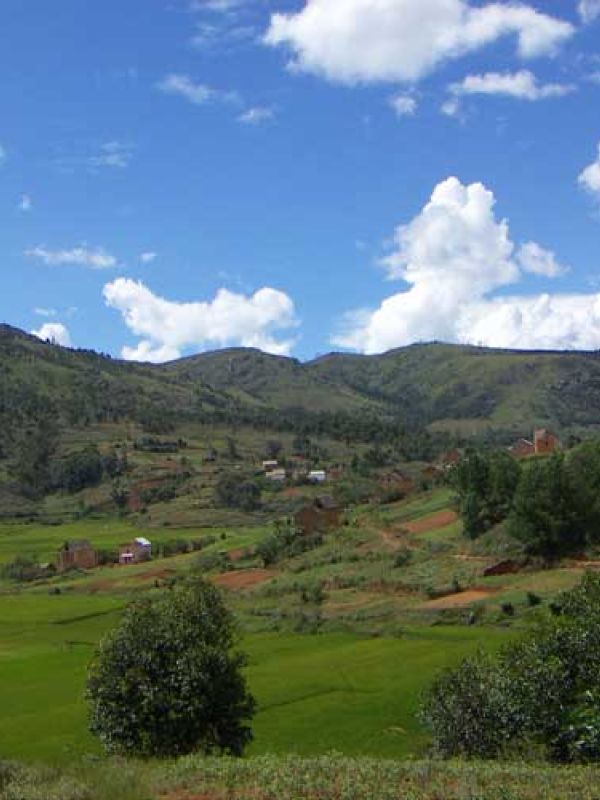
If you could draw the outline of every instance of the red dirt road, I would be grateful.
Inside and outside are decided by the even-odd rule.
[[[430,532],[453,524],[458,520],[458,516],[454,511],[446,510],[414,521],[402,523],[402,528],[406,531],[412,534],[421,534]]]
[[[250,569],[246,570],[233,571],[216,576],[212,579],[214,584],[220,587],[235,591],[247,589],[270,580],[278,575],[276,571],[261,569]]]

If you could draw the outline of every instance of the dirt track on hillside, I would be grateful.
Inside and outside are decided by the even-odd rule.
[[[425,602],[420,605],[420,609],[433,610],[445,610],[464,607],[491,597],[494,593],[484,590],[471,590],[450,595]]]
[[[402,529],[412,534],[421,534],[431,532],[448,526],[453,524],[458,521],[458,516],[454,511],[446,510],[414,521],[402,523]]]
[[[212,582],[217,586],[231,590],[242,590],[250,588],[270,580],[279,575],[276,571],[261,569],[249,569],[229,572],[213,577]]]

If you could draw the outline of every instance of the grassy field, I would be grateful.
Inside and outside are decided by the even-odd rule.
[[[357,636],[333,634],[311,636],[261,635],[244,637],[242,646],[250,656],[249,680],[259,704],[251,753],[283,753],[316,754],[333,750],[348,754],[402,756],[419,752],[425,741],[414,714],[419,695],[436,671],[481,645],[495,646],[505,639],[506,633],[463,628],[422,628],[410,629],[403,639],[365,639]],[[86,596],[75,592],[55,596],[29,594],[0,597],[0,753],[4,758],[65,763],[74,757],[100,752],[97,744],[87,733],[83,691],[86,669],[99,637],[115,623],[124,601],[105,595]]]
[[[25,586],[0,581],[0,757],[63,764],[100,751],[97,743],[87,732],[84,690],[86,669],[99,638],[115,624],[127,601],[177,575],[201,571],[200,560],[209,553],[237,553],[234,559],[206,574],[225,588],[226,601],[239,617],[243,648],[249,656],[248,678],[259,703],[250,755],[294,753],[311,757],[335,750],[347,756],[405,757],[423,755],[427,741],[416,715],[420,695],[438,671],[480,647],[495,649],[521,628],[535,611],[527,606],[527,591],[535,591],[544,601],[577,581],[583,572],[569,564],[553,570],[531,570],[498,578],[483,578],[483,569],[498,556],[476,554],[452,513],[450,492],[442,488],[387,506],[364,506],[353,511],[348,525],[326,536],[320,547],[282,560],[265,571],[252,549],[271,531],[270,525],[209,529],[215,540],[201,551],[125,568],[111,567],[61,576]],[[0,563],[20,554],[34,554],[41,560],[50,557],[66,538],[88,538],[98,547],[109,549],[144,530],[127,519],[86,519],[60,526],[21,523],[0,525]],[[161,529],[147,533],[157,548],[168,539],[206,535],[208,529]],[[507,617],[500,606],[510,600],[515,614]],[[477,610],[476,624],[466,624]]]

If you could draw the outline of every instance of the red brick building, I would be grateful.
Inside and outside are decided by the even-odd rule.
[[[550,454],[560,449],[560,443],[557,437],[551,432],[546,429],[537,429],[534,434],[534,446],[536,454]]]
[[[60,572],[75,568],[82,569],[94,569],[98,564],[98,555],[96,551],[88,540],[73,540],[65,543],[57,555],[57,570]]]
[[[294,521],[296,526],[304,535],[309,536],[317,532],[324,533],[340,526],[343,510],[331,496],[323,496],[315,499],[312,504],[306,506],[296,513],[294,517]]]

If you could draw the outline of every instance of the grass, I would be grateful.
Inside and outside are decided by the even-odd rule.
[[[318,758],[280,757],[270,756],[240,760],[191,756],[170,764],[109,762],[72,766],[67,771],[44,768],[21,768],[10,766],[0,769],[0,800],[306,800],[597,800],[600,771],[596,768],[569,767],[560,769],[526,764],[493,764],[470,762],[397,761],[324,755]]]
[[[422,628],[407,630],[405,639],[367,639],[354,635],[252,635],[244,637],[243,646],[250,656],[248,677],[259,704],[251,753],[283,753],[318,754],[335,748],[342,753],[399,756],[418,752],[426,740],[414,717],[419,695],[438,669],[454,662],[480,645],[494,646],[506,638],[503,632],[464,628]],[[107,594],[88,595],[66,591],[60,595],[29,594],[0,596],[0,752],[6,758],[63,763],[88,753],[99,753],[98,745],[86,732],[86,708],[82,698],[86,669],[98,640],[116,621],[124,601]]]

